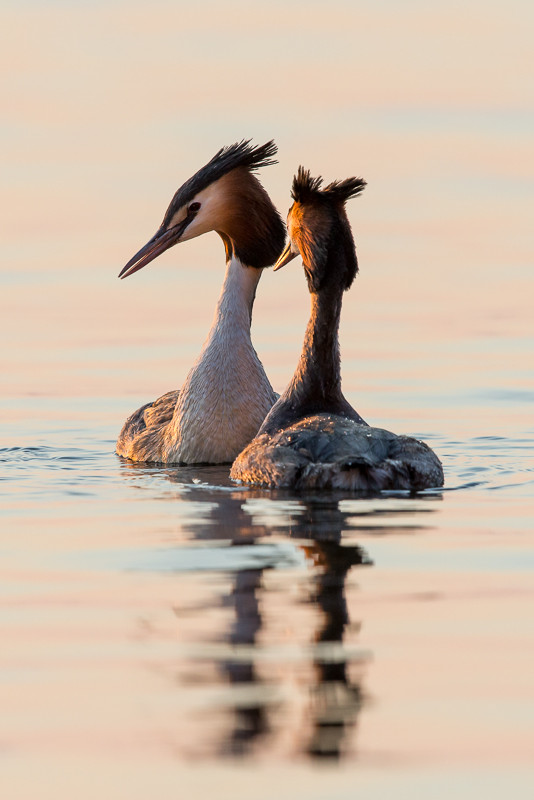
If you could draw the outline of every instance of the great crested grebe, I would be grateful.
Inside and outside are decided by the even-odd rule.
[[[311,314],[299,363],[289,386],[270,411],[255,438],[236,459],[230,473],[231,479],[272,487],[306,489],[328,488],[370,492],[395,489],[417,490],[443,485],[443,471],[439,459],[425,443],[378,428],[370,427],[350,405],[341,392],[340,362],[338,334],[343,292],[350,288],[358,269],[355,247],[344,203],[362,191],[366,184],[360,177],[336,181],[321,189],[322,178],[312,178],[309,172],[300,167],[292,185],[293,204],[288,215],[289,242],[274,268],[278,269],[300,253],[311,296]]]
[[[136,272],[174,244],[191,239],[209,231],[216,231],[222,238],[226,253],[226,274],[212,325],[199,357],[187,376],[181,390],[172,391],[139,409],[127,419],[118,438],[116,452],[121,456],[136,461],[189,464],[198,463],[229,463],[254,436],[277,397],[272,388],[250,339],[251,314],[257,285],[263,269],[273,264],[282,251],[286,233],[282,219],[253,171],[277,162],[272,158],[278,151],[273,141],[254,148],[247,140],[223,148],[176,192],[155,235],[125,266],[118,277],[124,278]]]

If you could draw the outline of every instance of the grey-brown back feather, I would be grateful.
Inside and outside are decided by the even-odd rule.
[[[126,458],[132,458],[132,448],[135,447],[135,460],[140,461],[144,460],[137,454],[143,446],[143,442],[146,438],[146,445],[152,444],[150,452],[153,453],[153,441],[161,436],[162,428],[172,420],[175,407],[180,393],[179,388],[166,393],[154,401],[144,405],[134,412],[125,422],[117,440],[116,450],[117,454]],[[154,460],[147,447],[147,461]]]
[[[302,420],[272,436],[265,434],[259,436],[246,448],[232,467],[231,475],[233,479],[270,487],[304,489],[344,489],[369,493],[390,489],[418,490],[443,485],[443,472],[441,464],[434,452],[424,443],[408,436],[398,436],[384,429],[365,426],[351,420],[331,414],[320,414]]]

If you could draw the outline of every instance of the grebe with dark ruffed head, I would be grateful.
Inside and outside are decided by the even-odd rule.
[[[294,202],[288,214],[289,243],[274,268],[278,269],[300,253],[311,296],[311,314],[299,363],[290,384],[270,411],[255,438],[236,459],[229,474],[233,480],[271,487],[301,489],[343,489],[371,493],[383,490],[419,490],[443,485],[443,470],[438,457],[425,443],[407,436],[398,436],[386,430],[369,426],[342,395],[338,333],[343,292],[350,288],[358,270],[355,246],[345,207],[346,200],[361,193],[366,184],[360,177],[334,182],[322,189],[322,178],[313,178],[301,167],[293,180],[292,195]]]

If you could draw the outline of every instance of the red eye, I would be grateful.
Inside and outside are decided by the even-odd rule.
[[[191,212],[196,213],[201,207],[201,203],[199,202],[194,202],[189,206],[188,211]]]

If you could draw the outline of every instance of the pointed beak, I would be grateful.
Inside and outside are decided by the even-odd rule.
[[[295,258],[299,254],[298,249],[295,253],[293,250],[291,240],[289,239],[282,253],[273,268],[273,271],[277,271],[288,263]]]
[[[184,221],[170,229],[166,230],[159,229],[156,233],[133,257],[122,269],[118,277],[122,279],[135,273],[162,253],[178,242],[186,227],[190,221],[187,217]]]

